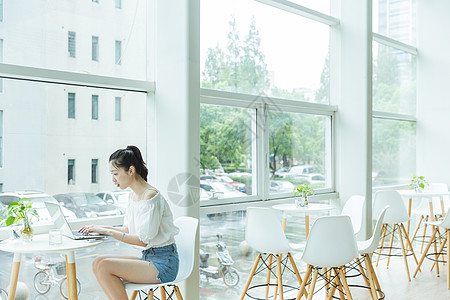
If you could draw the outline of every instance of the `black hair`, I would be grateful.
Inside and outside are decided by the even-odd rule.
[[[130,166],[134,166],[137,174],[139,174],[146,182],[147,180],[148,170],[144,161],[141,154],[140,150],[135,146],[127,146],[127,149],[119,149],[110,155],[109,160],[111,163],[118,167],[125,169],[125,172],[129,170]]]

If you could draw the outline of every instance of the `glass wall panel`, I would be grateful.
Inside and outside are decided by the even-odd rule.
[[[331,117],[327,116],[298,113],[271,111],[269,114],[269,151],[270,193],[272,194],[292,192],[294,187],[301,184],[306,183],[310,184],[314,189],[327,188],[331,187]]]
[[[373,0],[373,31],[380,34],[405,43],[412,45],[416,44],[416,0]]]
[[[329,26],[272,7],[255,1],[245,0],[226,1],[222,0],[202,0],[201,5],[201,43],[200,47],[201,75],[201,87],[212,89],[257,95],[261,95],[319,103],[329,103],[329,62],[328,57],[330,34]]]
[[[377,111],[415,115],[416,111],[416,56],[406,52],[375,42],[373,42],[373,110]]]
[[[256,187],[252,185],[254,176],[253,160],[254,154],[252,150],[252,146],[255,142],[256,137],[255,118],[256,110],[248,108],[239,108],[224,106],[201,104],[200,111],[200,173],[201,201],[206,201],[211,199],[232,198],[256,194]]]
[[[373,164],[372,183],[374,187],[378,186],[408,183],[416,169],[416,122],[376,118],[373,118]]]
[[[102,1],[95,5],[88,1],[49,1],[38,0],[30,2],[23,0],[16,0],[3,7],[4,21],[0,30],[0,36],[5,40],[3,63],[76,72],[143,80],[152,80],[147,73],[148,63],[147,50],[147,24],[153,22],[147,20],[147,1],[127,1],[127,6],[116,10],[117,2],[111,1]],[[117,48],[118,43],[122,46]]]
[[[118,203],[109,203],[94,195],[103,191],[102,197],[106,194],[114,195],[116,191],[109,169],[108,160],[110,154],[117,149],[132,145],[138,146],[146,158],[146,129],[142,124],[146,124],[146,94],[142,93],[54,84],[4,79],[5,92],[0,95],[0,111],[3,111],[3,124],[1,137],[3,165],[0,169],[0,181],[3,185],[3,190],[16,198],[26,197],[36,201],[36,205],[49,200],[62,202],[64,211],[69,218],[82,218],[122,214]],[[76,118],[72,119],[67,115],[68,105],[67,96],[70,93],[76,94]],[[99,120],[92,120],[92,96],[94,92],[103,103],[98,108]],[[121,97],[121,122],[115,122],[116,97]],[[5,199],[5,194],[0,194],[0,202],[6,205],[11,197]],[[40,221],[49,221],[48,214],[42,217]],[[43,205],[41,209],[45,214],[46,210]]]

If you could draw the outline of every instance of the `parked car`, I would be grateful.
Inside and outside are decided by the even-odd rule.
[[[97,197],[98,196],[108,204],[113,204],[119,207],[124,214],[125,212],[128,204],[129,196],[130,191],[107,191],[103,192],[96,193]]]
[[[66,208],[73,211],[77,216],[79,218],[90,218],[94,217],[114,215],[119,215],[123,213],[120,208],[114,204],[109,204],[103,200],[98,196],[92,193],[76,192],[72,193],[58,194],[54,196],[57,201]]]
[[[288,181],[282,180],[270,180],[270,193],[278,193],[293,192],[295,185],[292,183]]]
[[[304,178],[308,184],[313,185],[320,185],[324,186],[325,184],[325,178],[322,174],[318,173],[312,173],[310,174],[304,174],[297,177],[298,178]]]
[[[200,180],[200,188],[203,189],[209,193],[209,199],[227,198],[238,197],[246,196],[246,194],[238,191],[233,188],[229,185],[225,183],[213,181],[208,181]],[[204,196],[203,195],[203,199],[201,194],[201,200],[202,200],[206,200]]]
[[[246,185],[243,183],[236,181],[225,175],[201,175],[199,180],[214,181],[225,183],[229,185],[235,189],[236,190],[245,193],[246,191]]]
[[[313,173],[318,173],[318,169],[316,165],[304,165],[300,166],[295,166],[291,167],[289,171],[284,173],[278,173],[280,174],[279,177],[284,178],[295,178],[301,175],[303,175]]]
[[[289,172],[290,168],[288,167],[283,167],[274,172],[275,176],[275,177],[279,177],[283,178],[283,174],[284,175]]]
[[[4,206],[8,206],[12,202],[18,202],[22,198],[29,198],[32,202],[32,206],[37,212],[39,217],[38,221],[34,219],[33,223],[34,222],[51,222],[51,218],[49,213],[45,205],[45,202],[57,203],[57,200],[55,198],[48,194],[36,191],[21,191],[17,192],[10,192],[0,193],[0,201]],[[77,218],[73,212],[66,208],[62,207],[63,213],[68,220]]]

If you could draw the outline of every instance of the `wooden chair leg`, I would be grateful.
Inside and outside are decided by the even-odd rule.
[[[300,273],[297,268],[294,260],[290,252],[287,253],[288,257],[291,264],[294,272],[300,285],[302,285],[302,279]],[[305,297],[309,296],[308,295],[308,294],[305,290]]]
[[[246,284],[245,286],[242,294],[240,300],[243,300],[247,292],[250,285],[255,272],[258,265],[259,261],[261,258],[261,254],[259,253],[256,258],[253,266]]]
[[[175,294],[176,295],[178,300],[183,300],[183,298],[180,291],[178,286],[174,286],[174,290]]]
[[[411,281],[409,270],[409,268],[407,258],[406,251],[404,245],[401,229],[399,227],[399,237],[401,245],[401,247],[405,264],[406,269],[408,277],[408,280]]]
[[[426,247],[424,253],[423,251],[422,256],[420,260],[416,270],[413,276],[414,279],[420,269],[420,267],[424,260],[431,245],[435,239],[436,229],[436,227],[433,231],[429,241]]]
[[[443,248],[446,246],[447,240],[446,234],[444,240],[441,244],[439,249],[437,253],[438,253],[437,259],[439,259],[442,254],[442,259],[444,262],[444,266],[445,264],[445,258],[443,252]],[[438,264],[438,261],[436,261],[433,263],[433,267],[431,268],[431,272],[435,264]],[[439,230],[437,232],[438,235],[440,235]]]
[[[154,298],[154,293],[153,289],[151,289],[148,291],[147,298],[149,300],[153,300]]]
[[[336,290],[336,286],[337,287],[340,285],[338,276],[335,276],[332,281],[330,291],[329,289],[328,296],[325,298],[328,300],[332,300]],[[329,271],[330,277],[329,275],[330,279],[332,275],[331,274],[333,270],[331,267]]]
[[[370,263],[368,267],[370,267],[370,272],[372,273],[372,277],[374,280],[375,285],[378,293],[379,294],[379,298],[383,297],[383,295],[382,290],[380,285],[374,268],[373,267],[373,263]],[[372,258],[371,261],[372,262]],[[370,255],[369,256],[370,258]]]
[[[424,218],[424,217],[422,214],[421,217],[418,223],[415,231],[414,232],[413,236],[411,240],[414,241],[415,238],[419,229],[420,229],[420,226]]]
[[[428,224],[426,223],[425,222],[424,229],[422,238],[421,249],[421,253],[422,253],[425,242],[425,237]],[[427,215],[425,221],[426,222],[427,222],[429,217]]]
[[[414,251],[412,247],[411,241],[410,241],[408,237],[407,232],[403,224],[400,224],[401,230],[403,230],[404,233],[406,238],[407,246],[408,244],[412,252],[414,260],[415,260],[416,264],[417,265],[418,265],[418,261]],[[420,268],[419,269],[421,272]],[[400,228],[399,229],[400,231]]]
[[[376,292],[375,284],[374,281],[370,267],[370,266],[372,263],[370,258],[368,254],[365,254],[364,257],[365,264],[366,266],[369,284],[371,292],[371,295],[374,300],[377,300],[378,298]]]
[[[282,261],[281,262],[282,257],[280,253],[278,256],[277,254],[277,274],[278,288],[280,295],[280,299],[283,300],[284,300],[283,290],[282,275],[282,269],[281,271]],[[277,295],[275,293],[275,300],[277,299]]]
[[[337,268],[333,268],[333,270],[337,279],[338,279],[337,282],[338,283],[337,288],[339,292],[340,299],[342,300],[346,300],[344,292],[342,280],[340,276]]]
[[[131,295],[130,298],[130,300],[135,300],[137,295],[139,291],[138,290],[134,290]]]
[[[307,300],[311,300],[314,293],[315,286],[317,279],[319,271],[317,268],[315,269],[314,270],[313,277],[312,279],[311,286]]]
[[[449,257],[450,253],[450,232],[447,228],[446,230],[447,248],[447,287],[450,291],[450,261]]]
[[[303,296],[306,291],[305,286],[309,279],[311,274],[312,268],[312,266],[311,265],[307,265],[307,269],[305,274],[304,279],[300,287],[299,293],[298,294],[296,298],[296,300],[300,300],[302,296]],[[306,298],[306,293],[305,296]]]
[[[267,283],[265,294],[265,298],[268,299],[269,295],[269,291],[271,275],[271,268],[273,256],[271,253],[268,258],[268,267],[266,281],[266,285]]]
[[[349,300],[353,300],[353,299],[350,292],[349,287],[346,280],[345,276],[342,269],[343,267],[339,268],[338,267],[337,271],[339,275],[342,279],[342,283],[344,287],[344,289],[347,295],[347,299]]]
[[[166,300],[166,291],[164,286],[161,286],[160,288],[161,300]]]
[[[392,230],[390,243],[389,250],[388,258],[387,262],[387,266],[389,266],[390,262],[391,253],[393,244],[394,236],[394,235],[396,228],[397,225],[395,224],[393,224],[393,228]]]
[[[361,273],[366,285],[369,286],[370,286],[370,281],[369,283],[368,278],[365,271],[364,270],[362,266],[362,264],[359,258],[356,258],[356,262]],[[374,300],[376,300],[375,298]],[[366,268],[367,270],[367,267]]]
[[[381,235],[380,252],[381,253],[383,249],[385,237],[386,237],[387,229],[387,224],[383,224],[382,226]],[[381,255],[380,253],[377,258],[376,266],[378,267],[379,262]]]

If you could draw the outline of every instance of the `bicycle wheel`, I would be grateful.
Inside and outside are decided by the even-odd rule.
[[[0,288],[0,300],[7,300],[8,295],[7,295],[6,291]]]
[[[61,280],[60,285],[60,292],[62,296],[66,299],[68,299],[68,290],[67,281],[67,277],[65,277]],[[81,286],[80,282],[77,277],[76,282],[77,280],[77,295],[79,295],[81,291]]]
[[[34,277],[34,286],[37,292],[41,294],[44,294],[48,292],[51,286],[50,287],[49,275],[44,271],[39,271]]]

